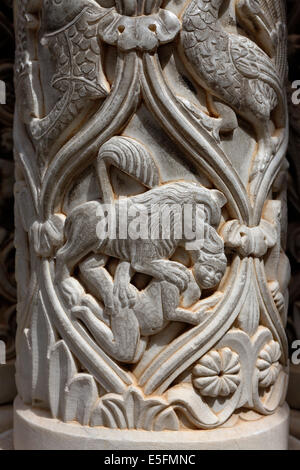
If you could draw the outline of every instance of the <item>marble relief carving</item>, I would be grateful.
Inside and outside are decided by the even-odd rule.
[[[285,401],[288,372],[288,348],[285,334],[289,264],[284,253],[286,240],[285,193],[287,130],[285,24],[284,2],[280,0],[207,0],[173,1],[15,0],[16,48],[15,84],[17,97],[15,124],[17,280],[18,284],[17,383],[19,395],[26,404],[50,410],[53,417],[66,422],[74,421],[93,427],[152,430],[213,429],[228,421],[247,420],[251,409],[251,419],[271,414]],[[157,217],[161,206],[177,206],[179,221],[171,215],[169,238],[161,236],[164,219]],[[193,209],[186,221],[190,235],[198,221],[201,226],[201,240],[176,231],[182,227],[186,205]],[[117,236],[110,238],[99,224],[108,211]],[[156,238],[140,233],[143,216],[158,233]],[[125,227],[127,236],[121,236],[120,226]],[[127,235],[135,227],[134,237]]]

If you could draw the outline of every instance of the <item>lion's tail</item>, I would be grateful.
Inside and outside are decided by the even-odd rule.
[[[160,180],[159,170],[153,158],[148,149],[136,140],[132,138],[120,136],[115,136],[105,143],[100,149],[98,156],[98,166],[105,162],[106,165],[112,165],[123,171],[137,180],[148,188],[152,188],[158,185]]]

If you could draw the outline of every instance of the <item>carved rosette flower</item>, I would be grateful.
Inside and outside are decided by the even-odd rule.
[[[257,367],[259,371],[259,386],[263,388],[267,388],[275,383],[279,374],[281,367],[279,361],[281,354],[279,343],[273,340],[266,344],[260,352],[257,362]]]
[[[220,350],[215,350],[211,351],[203,357],[193,369],[193,383],[195,388],[204,396],[216,397],[221,396],[225,397],[230,395],[236,391],[238,386],[240,383],[240,365],[238,355],[229,348],[225,347]]]

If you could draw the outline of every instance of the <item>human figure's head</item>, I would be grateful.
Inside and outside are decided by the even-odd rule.
[[[194,276],[200,288],[207,289],[212,288],[219,284],[225,272],[227,264],[227,260],[224,251],[224,244],[222,238],[219,236],[214,228],[206,224],[205,236],[202,249],[197,254],[193,253],[194,267]]]

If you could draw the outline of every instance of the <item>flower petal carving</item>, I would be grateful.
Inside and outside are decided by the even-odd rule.
[[[195,388],[204,396],[208,396],[212,397],[223,396],[225,397],[235,392],[240,382],[240,378],[239,374],[240,370],[239,356],[229,348],[226,347],[220,350],[215,350],[211,351],[204,356],[193,369],[193,383]]]
[[[279,343],[273,340],[272,340],[261,350],[256,364],[259,371],[259,383],[260,387],[267,388],[275,383],[279,374],[281,367],[279,361],[281,354]]]

